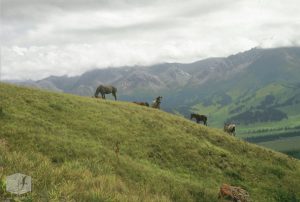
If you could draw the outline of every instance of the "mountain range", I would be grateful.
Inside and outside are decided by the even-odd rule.
[[[166,111],[177,112],[186,116],[192,111],[196,111],[206,113],[213,118],[215,113],[222,109],[226,109],[230,117],[218,118],[212,120],[213,125],[228,120],[233,120],[244,123],[249,123],[263,121],[269,121],[268,116],[262,120],[255,119],[255,113],[262,105],[282,107],[300,103],[300,93],[299,89],[300,85],[300,47],[287,47],[283,48],[264,49],[256,48],[224,58],[211,58],[187,64],[175,63],[167,63],[150,66],[139,66],[101,69],[96,69],[87,72],[79,76],[72,77],[64,76],[51,76],[41,80],[20,82],[21,84],[33,86],[45,89],[87,96],[93,95],[97,86],[101,84],[112,84],[118,88],[118,95],[120,99],[131,101],[151,101],[156,95],[161,95],[165,98],[162,106]],[[243,115],[248,116],[251,113],[252,120],[244,120]],[[279,115],[279,119],[287,117],[284,115]],[[273,114],[281,114],[276,111],[272,110]],[[289,94],[287,97],[285,93]]]

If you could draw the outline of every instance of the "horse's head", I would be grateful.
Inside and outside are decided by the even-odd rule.
[[[156,99],[157,104],[158,103],[161,103],[162,96],[158,96]]]
[[[153,101],[153,103],[160,103],[160,102],[162,98],[163,97],[160,96],[156,97]]]

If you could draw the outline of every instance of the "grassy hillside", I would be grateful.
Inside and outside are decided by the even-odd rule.
[[[290,133],[293,133],[300,137],[300,96],[299,83],[294,83],[289,86],[284,83],[271,83],[263,88],[245,91],[240,91],[234,87],[225,94],[231,97],[230,98],[231,102],[222,104],[220,100],[224,100],[225,95],[217,94],[207,99],[211,103],[200,103],[195,105],[191,111],[195,111],[203,114],[207,114],[209,118],[209,125],[215,127],[221,128],[224,122],[232,122],[238,124],[237,134],[239,138],[247,138],[257,136],[276,136],[281,135],[281,138],[288,138]],[[290,141],[287,139],[286,148],[283,150],[272,146],[274,144],[263,144],[266,145],[271,146],[270,148],[292,154],[299,153],[300,149],[299,137],[296,141]],[[293,156],[298,158],[298,154]]]
[[[33,189],[31,193],[24,196],[24,201],[154,201],[217,201],[217,194],[221,183],[228,183],[245,188],[250,194],[253,201],[295,201],[300,200],[300,162],[283,154],[279,153],[238,140],[225,134],[220,130],[204,127],[183,118],[161,111],[124,102],[81,97],[72,95],[47,92],[4,84],[0,84],[0,194],[2,198],[11,196],[5,190],[5,176],[18,172],[30,175],[33,180]],[[118,141],[120,149],[117,156],[115,145]]]

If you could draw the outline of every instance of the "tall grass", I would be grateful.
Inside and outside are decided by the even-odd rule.
[[[18,172],[30,175],[33,181],[32,192],[24,195],[22,200],[29,201],[213,201],[218,201],[217,196],[219,188],[222,183],[227,183],[242,187],[247,190],[254,201],[278,201],[292,197],[300,201],[300,165],[299,161],[278,153],[233,138],[219,130],[198,125],[186,119],[157,110],[124,102],[119,102],[46,92],[32,89],[0,84],[0,104],[4,112],[0,119],[0,193],[2,198],[12,197],[5,190],[5,176]],[[116,145],[119,141],[119,148],[116,154]]]

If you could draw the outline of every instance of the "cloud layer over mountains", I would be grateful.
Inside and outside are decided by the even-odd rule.
[[[185,1],[165,0],[167,1],[113,0],[70,0],[66,1],[56,0],[3,0],[1,5],[2,79],[39,79],[51,75],[76,75],[93,68],[102,68],[112,66],[139,65],[146,65],[165,62],[190,62],[212,56],[224,56],[259,46],[263,47],[300,46],[300,22],[299,1],[295,0],[280,1],[262,0],[251,1],[247,0],[238,1],[230,0],[216,1],[218,0],[205,1],[191,0]]]

